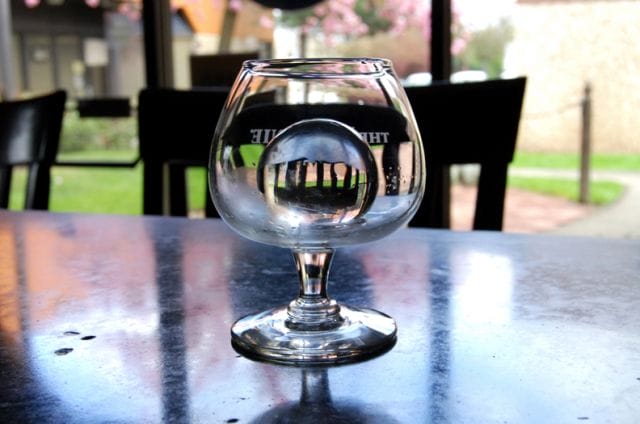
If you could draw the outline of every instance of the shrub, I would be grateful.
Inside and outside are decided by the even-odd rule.
[[[67,112],[64,119],[60,148],[60,152],[70,152],[86,150],[105,150],[128,149],[137,146],[137,135],[136,122],[135,118],[80,118],[77,112]]]

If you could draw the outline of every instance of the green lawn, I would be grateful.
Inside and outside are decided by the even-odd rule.
[[[52,187],[50,205],[51,211],[120,214],[142,214],[142,164],[133,168],[96,168],[54,167],[52,171]],[[549,178],[510,177],[509,186],[546,194],[563,197],[577,202],[578,192],[578,182],[572,180]],[[518,153],[514,166],[527,167],[572,168],[577,167],[577,157],[571,155]],[[131,161],[137,156],[134,150],[106,150],[59,154],[59,160],[70,161],[76,160]],[[206,192],[206,173],[204,169],[193,168],[188,170],[189,196],[190,210],[203,210]],[[640,156],[632,156],[596,155],[593,159],[595,169],[640,170]],[[619,183],[605,181],[592,181],[591,186],[591,198],[593,203],[599,205],[608,203],[618,198],[625,189]],[[16,169],[12,185],[12,195],[10,201],[10,209],[18,210],[23,208],[26,174],[25,169]]]
[[[88,151],[68,152],[60,152],[56,158],[60,161],[125,161],[127,162],[132,161],[136,158],[138,154],[136,150],[86,150]]]
[[[562,197],[572,201],[578,201],[579,193],[579,181],[557,178],[509,177],[509,186],[544,194]],[[511,166],[515,168],[543,168],[548,169],[575,170],[579,169],[580,159],[578,154],[517,152]],[[640,172],[640,155],[604,154],[594,154],[591,158],[591,170],[625,171]],[[590,181],[590,200],[592,204],[601,205],[611,203],[621,196],[625,188],[621,184],[610,181]]]
[[[579,193],[579,184],[577,181],[558,178],[544,178],[520,177],[510,176],[508,180],[508,186],[538,193],[560,197],[576,202],[578,201]],[[590,199],[592,204],[599,205],[604,205],[612,202],[619,198],[622,194],[624,190],[624,186],[616,182],[608,181],[592,181],[590,184]]]
[[[516,152],[514,160],[511,165],[512,167],[531,168],[564,169],[579,169],[580,159],[578,154],[550,153],[542,153]],[[591,165],[592,169],[597,170],[633,171],[640,171],[640,155],[635,154],[594,154],[591,158]]]
[[[60,212],[79,212],[117,214],[142,214],[142,164],[133,168],[110,168],[56,167],[52,168],[52,184],[50,202],[50,210]],[[187,176],[189,187],[188,197],[190,209],[200,210],[204,208],[206,184],[206,170],[194,168],[188,170]],[[71,161],[76,160],[131,160],[136,156],[130,151],[116,151],[90,152],[69,153],[59,156],[59,160]],[[10,209],[18,210],[23,208],[26,177],[26,169],[15,169],[12,184],[12,194],[10,200]]]

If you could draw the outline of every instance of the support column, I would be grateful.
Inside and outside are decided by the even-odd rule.
[[[452,68],[451,45],[451,0],[432,0],[431,35],[430,57],[432,81],[448,81],[450,77]],[[442,204],[442,211],[437,211],[442,213],[442,221],[446,229],[450,227],[450,188],[451,184],[450,179],[450,167],[445,165],[443,169],[438,171],[439,184],[443,188],[434,195],[440,197],[435,200],[438,204]]]
[[[449,80],[452,68],[451,45],[451,0],[432,0],[431,27],[431,39],[430,58],[432,79],[435,81],[445,80]]]
[[[13,61],[12,36],[13,31],[12,27],[11,10],[10,0],[0,1],[0,68],[2,72],[2,83],[0,87],[0,97],[4,100],[16,98],[18,93],[14,72]]]
[[[143,18],[146,86],[153,88],[164,87],[169,88],[174,86],[173,77],[172,34],[170,0],[143,0]]]

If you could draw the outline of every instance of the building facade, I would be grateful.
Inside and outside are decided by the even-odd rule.
[[[591,86],[592,114],[591,130],[593,151],[607,153],[640,153],[640,47],[640,0],[518,0],[514,18],[515,37],[507,56],[507,73],[527,75],[528,83],[518,144],[520,150],[574,152],[579,149],[582,120],[580,104],[587,84]]]
[[[10,2],[13,37],[12,60],[18,95],[22,97],[51,91],[57,88],[65,89],[71,98],[110,96],[124,96],[135,97],[140,89],[145,86],[144,73],[144,57],[142,24],[138,15],[122,13],[116,8],[117,2],[102,2],[101,7],[90,7],[85,0],[42,1],[30,6],[23,0],[1,0]],[[223,8],[226,2],[215,3],[208,0],[172,0],[172,28],[173,36],[174,87],[178,88],[191,87],[190,55],[216,53],[225,16]],[[233,24],[231,48],[236,51],[250,50],[255,51],[262,49],[271,42],[271,30],[259,25],[260,15],[266,11],[256,5],[248,5],[238,12]],[[131,2],[141,8],[141,2]]]

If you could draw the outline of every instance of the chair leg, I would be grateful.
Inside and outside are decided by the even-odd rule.
[[[12,167],[8,165],[6,166],[0,166],[0,208],[8,208],[11,185]]]
[[[447,165],[436,165],[432,164],[427,166],[427,178],[424,198],[418,210],[409,224],[410,227],[443,228],[450,228],[450,167]]]
[[[145,161],[143,168],[143,213],[146,215],[163,215],[163,191],[164,187],[163,178],[163,164],[151,161]]]
[[[213,203],[209,190],[209,188],[208,177],[205,185],[206,189],[205,198],[205,216],[211,218],[220,218],[219,214]]]
[[[503,221],[507,176],[508,164],[492,164],[491,167],[482,167],[478,184],[478,190],[474,220],[473,230],[492,230],[501,231],[503,227]]]
[[[27,183],[27,191],[25,199],[25,209],[48,210],[49,203],[50,183],[50,166],[46,164],[34,164],[29,167],[29,173]]]
[[[169,202],[168,203],[169,215],[174,216],[187,216],[188,209],[187,204],[186,179],[186,167],[182,165],[174,165],[168,165]]]
[[[441,206],[434,212],[441,216],[434,216],[434,222],[443,224],[439,228],[451,228],[451,215],[450,211],[451,205],[451,182],[450,173],[451,169],[449,165],[442,166],[442,170],[440,174],[441,181],[439,185],[441,190],[439,194],[439,198],[435,199],[435,204]]]

